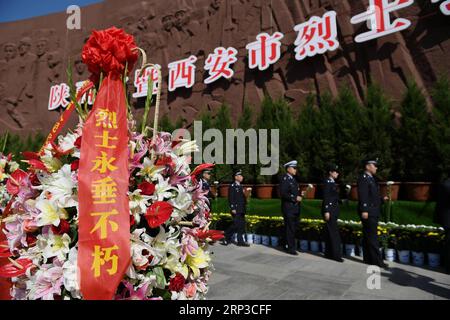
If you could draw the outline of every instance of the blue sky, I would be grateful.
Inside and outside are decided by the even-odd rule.
[[[65,12],[68,6],[74,4],[81,7],[87,5],[104,1],[102,0],[0,0],[0,22],[7,22],[25,19],[63,11]]]

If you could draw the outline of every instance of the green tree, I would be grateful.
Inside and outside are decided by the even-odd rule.
[[[248,103],[246,102],[244,105],[243,111],[238,121],[238,128],[240,128],[244,130],[246,130],[252,127],[252,122],[253,124],[252,117],[253,112],[252,110],[252,106]]]
[[[415,83],[411,82],[407,84],[407,89],[401,104],[401,116],[400,125],[396,132],[394,151],[398,153],[396,155],[397,163],[397,171],[399,178],[403,181],[428,181],[430,178],[432,159],[430,144],[430,131],[429,126],[430,116],[428,112],[425,98],[422,92]]]
[[[364,115],[362,119],[362,129],[361,150],[364,155],[369,156],[377,156],[380,160],[380,166],[378,174],[383,179],[389,179],[390,177],[393,164],[392,146],[393,122],[391,111],[391,103],[378,85],[371,84],[367,89],[366,98],[364,103],[365,107],[363,110]]]
[[[226,135],[226,129],[231,129],[233,128],[230,115],[230,111],[228,106],[225,102],[224,104],[222,104],[217,113],[212,121],[212,128],[220,130],[224,139],[223,144],[226,149],[226,143],[225,139]],[[217,180],[224,182],[230,182],[232,179],[232,174],[234,167],[226,164],[217,164],[215,167],[215,175]],[[223,151],[224,158],[223,156],[224,163],[226,159],[225,151],[227,150],[225,149]],[[206,130],[207,126],[203,126],[203,130]]]
[[[165,113],[161,118],[160,123],[159,121],[160,129],[161,131],[168,132],[172,133],[175,129],[175,128],[170,119],[167,113]]]
[[[336,160],[342,169],[342,180],[348,182],[355,182],[359,171],[361,167],[361,160],[363,156],[361,148],[362,126],[364,115],[364,113],[358,101],[351,91],[347,88],[343,88],[340,92],[334,103],[333,117],[335,132],[335,140],[334,144],[336,149]]]
[[[281,164],[293,159],[298,155],[293,146],[296,134],[295,130],[296,128],[292,112],[286,100],[280,99],[274,101],[270,96],[266,96],[261,103],[261,111],[257,119],[257,129],[279,129],[279,159]],[[259,182],[267,183],[272,181],[274,177],[258,176]],[[271,152],[270,145],[269,146],[269,152]]]
[[[254,109],[250,104],[246,103],[244,105],[243,111],[238,120],[238,129],[241,129],[245,131],[253,127],[252,115],[253,113],[252,109]],[[258,176],[257,167],[255,164],[250,164],[246,164],[236,166],[241,169],[245,178],[245,182],[250,183],[256,183],[256,177]],[[246,161],[248,161],[248,155],[246,155]],[[235,149],[235,155],[237,152]]]
[[[319,111],[314,104],[314,95],[309,95],[306,99],[305,103],[300,112],[297,118],[296,131],[296,138],[293,142],[293,148],[298,154],[294,157],[298,160],[299,170],[299,175],[302,180],[311,180],[311,174],[313,163],[312,159],[313,155],[312,149],[313,149],[314,138],[316,133],[315,124],[319,115]]]
[[[313,128],[314,132],[311,139],[311,153],[310,157],[311,161],[310,175],[309,179],[312,181],[317,182],[322,180],[324,176],[326,166],[331,163],[336,163],[340,164],[337,158],[337,152],[339,145],[336,135],[336,121],[334,117],[335,109],[331,95],[327,93],[321,96],[319,109],[314,119],[313,117]]]
[[[441,77],[437,82],[432,93],[433,103],[433,108],[432,112],[433,118],[433,122],[430,128],[431,143],[433,150],[435,165],[430,166],[435,169],[433,176],[437,179],[443,179],[450,176],[450,95],[450,83],[448,77]]]
[[[5,147],[4,148],[3,153],[6,155],[10,153],[12,154],[15,161],[18,161],[22,169],[25,169],[28,165],[19,160],[23,160],[22,151],[30,151],[35,152],[39,151],[43,144],[46,138],[42,133],[38,133],[33,135],[29,134],[28,136],[24,137],[14,134],[4,133],[0,139],[1,143],[1,148]]]

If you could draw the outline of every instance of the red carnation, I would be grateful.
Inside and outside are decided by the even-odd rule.
[[[28,245],[28,247],[31,247],[35,245],[37,241],[37,239],[34,235],[30,234],[27,234],[26,237],[26,241]]]
[[[172,213],[173,209],[172,205],[166,202],[161,201],[157,201],[150,206],[144,216],[145,216],[147,222],[151,228],[155,228],[166,222],[170,217]]]
[[[81,143],[82,137],[80,136],[75,140],[74,145],[77,149],[81,149]]]
[[[93,31],[91,35],[82,50],[82,58],[84,63],[88,66],[88,70],[93,74],[94,78],[98,78],[98,77],[102,71],[106,77],[110,72],[121,76],[124,72],[125,66],[128,62],[128,70],[132,70],[134,65],[138,58],[138,54],[133,36],[126,33],[124,30],[112,27],[105,30]]]
[[[76,171],[79,167],[79,159],[77,159],[71,163],[71,171]]]
[[[141,191],[141,194],[149,196],[154,194],[155,189],[155,185],[146,181],[144,181],[138,185],[138,189],[142,190]]]
[[[169,290],[172,291],[179,292],[184,289],[185,279],[183,275],[179,273],[177,273],[175,277],[170,280],[169,286]]]
[[[51,229],[52,229],[53,234],[60,235],[61,235],[65,233],[69,233],[70,228],[70,224],[65,220],[61,219],[60,222],[60,224],[56,227],[52,225]]]

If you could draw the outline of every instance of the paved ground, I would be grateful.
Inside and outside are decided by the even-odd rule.
[[[450,276],[439,270],[435,270],[390,262],[388,270],[381,270],[381,289],[368,290],[366,285],[367,277],[367,265],[363,264],[360,257],[348,259],[343,263],[336,262],[323,258],[322,254],[302,253],[297,256],[288,255],[277,249],[260,245],[253,245],[249,248],[238,247],[234,245],[224,246],[217,244],[212,247],[213,259],[215,270],[210,280],[210,290],[208,294],[208,299],[228,299],[233,300],[248,299],[255,300],[259,299],[280,300],[317,299],[418,299],[422,300],[439,299],[450,299]]]

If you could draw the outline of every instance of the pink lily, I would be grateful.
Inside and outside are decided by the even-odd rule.
[[[147,281],[142,287],[137,290],[135,290],[133,285],[130,283],[126,281],[122,281],[122,283],[126,288],[122,293],[122,295],[118,295],[116,296],[116,300],[153,300],[146,297],[149,285]],[[129,296],[126,299],[125,296]]]

